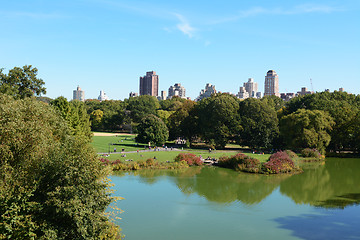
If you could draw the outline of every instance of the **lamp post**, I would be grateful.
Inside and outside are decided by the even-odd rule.
[[[107,144],[109,145],[109,156],[110,154],[110,147],[111,143]]]

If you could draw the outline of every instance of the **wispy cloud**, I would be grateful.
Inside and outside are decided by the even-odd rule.
[[[186,35],[190,38],[192,38],[193,37],[196,30],[195,28],[191,26],[187,19],[182,15],[177,13],[174,13],[174,14],[180,22],[176,25],[177,29],[181,31],[182,33]]]
[[[291,8],[283,8],[279,7],[273,8],[255,7],[244,10],[238,11],[238,13],[231,16],[216,20],[210,23],[214,24],[229,22],[236,21],[243,18],[255,17],[261,15],[295,15],[311,13],[324,13],[329,14],[335,12],[343,11],[346,9],[327,5],[309,4],[304,4],[302,5],[298,5]]]

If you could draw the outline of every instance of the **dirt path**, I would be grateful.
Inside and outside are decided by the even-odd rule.
[[[133,134],[123,133],[114,133],[98,132],[93,132],[94,136],[109,136],[124,135],[131,135]]]

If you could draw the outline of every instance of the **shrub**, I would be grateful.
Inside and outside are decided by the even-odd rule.
[[[254,159],[242,153],[237,154],[230,157],[220,157],[218,164],[221,167],[248,172],[259,172],[260,168],[260,161],[256,159]]]
[[[242,171],[248,172],[257,173],[260,171],[260,167],[261,165],[259,160],[257,159],[250,158],[246,158],[242,160],[242,163],[238,164],[238,169]]]
[[[177,162],[185,161],[189,166],[194,166],[192,165],[199,166],[203,164],[203,163],[199,157],[194,154],[190,153],[180,153],[175,157],[174,161]]]
[[[287,153],[282,151],[280,151],[271,155],[268,162],[262,164],[262,171],[263,173],[272,174],[285,173],[289,173],[299,169],[295,166],[294,162],[292,161]]]
[[[290,159],[294,160],[294,159],[298,158],[298,155],[294,152],[290,150],[286,150],[284,151],[290,158]]]
[[[322,158],[322,156],[318,150],[316,149],[314,149],[306,148],[301,151],[301,153],[302,157],[307,158],[318,158],[318,159]]]

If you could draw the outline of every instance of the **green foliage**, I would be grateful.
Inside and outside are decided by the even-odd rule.
[[[239,132],[241,128],[240,122],[240,118],[238,113],[239,109],[239,103],[238,99],[231,95],[227,94],[216,94],[218,95],[213,95],[209,98],[203,99],[197,106],[196,104],[195,115],[197,118],[196,131],[192,133],[193,135],[198,133],[201,138],[210,144],[214,144],[216,148],[224,148],[230,140],[237,140]]]
[[[160,106],[159,102],[156,97],[147,95],[142,95],[137,97],[133,97],[128,100],[127,111],[129,109],[132,122],[136,123],[140,122],[142,118],[150,114],[156,115],[156,110],[160,108]]]
[[[179,137],[184,138],[190,134],[186,133],[190,133],[193,126],[190,124],[187,125],[190,119],[186,122],[185,119],[190,118],[190,112],[195,106],[195,102],[194,102],[190,100],[186,100],[181,107],[177,109],[174,113],[172,113],[168,119],[168,124],[167,124],[169,131],[169,138],[170,140],[174,140]]]
[[[325,159],[325,156],[323,155],[316,149],[315,149],[306,148],[301,151],[301,156],[306,159],[303,160],[306,162],[320,161]]]
[[[157,115],[168,127],[168,120],[171,115],[172,113],[173,115],[174,111],[158,110],[157,111]]]
[[[92,130],[97,129],[101,129],[104,112],[99,109],[92,111],[90,115],[90,118]]]
[[[221,167],[233,169],[239,171],[249,172],[254,173],[258,173],[260,172],[261,166],[260,161],[257,159],[252,158],[242,153],[239,153],[235,155],[230,157],[221,157],[218,162],[218,165]]]
[[[163,100],[159,102],[160,105],[162,110],[171,111],[175,111],[182,107],[183,103],[188,100],[175,96],[170,99]]]
[[[4,93],[12,96],[16,99],[22,99],[36,95],[37,96],[41,94],[46,94],[46,89],[43,85],[45,84],[43,80],[39,78],[37,78],[38,70],[37,68],[32,67],[32,65],[26,65],[21,68],[15,67],[9,71],[7,75],[3,73],[3,69],[0,69],[0,93]]]
[[[336,91],[332,93],[326,92],[322,92],[314,94],[305,95],[305,96],[292,99],[286,106],[283,114],[287,115],[295,112],[299,109],[316,110],[321,110],[329,113],[335,123],[332,127],[330,134],[331,138],[328,148],[335,151],[340,150],[353,150],[357,149],[356,145],[357,141],[355,139],[355,132],[359,125],[356,122],[356,116],[360,110],[360,97],[344,92],[338,92]]]
[[[141,121],[137,127],[138,134],[136,138],[136,141],[142,143],[147,143],[149,142],[154,144],[158,146],[163,145],[168,138],[169,134],[167,127],[161,119],[153,115],[149,115],[145,117],[141,120]]]
[[[265,101],[260,100],[252,98],[248,98],[240,102],[240,106],[239,111],[241,118],[242,125],[241,138],[238,144],[248,146],[251,148],[265,148],[269,149],[272,147],[273,141],[277,137],[279,133],[278,124],[278,120],[276,112],[274,108]]]
[[[77,100],[72,101],[68,102],[65,97],[59,97],[51,102],[51,105],[55,107],[59,112],[62,117],[67,123],[71,131],[72,135],[73,135],[79,138],[82,138],[88,142],[92,141],[91,140],[92,136],[90,125],[89,116],[86,111],[84,103]]]
[[[92,99],[90,100],[86,100],[85,103],[86,108],[91,120],[91,128],[93,131],[97,131],[101,130],[110,131],[122,130],[125,123],[130,121],[127,117],[125,109],[126,107],[126,103],[122,101],[118,100],[111,100],[101,101]],[[100,116],[102,111],[102,116]]]
[[[66,121],[50,106],[30,98],[23,100],[13,100],[10,96],[0,94],[0,232],[0,239],[100,239],[107,235],[109,240],[119,238],[118,228],[111,224],[104,215],[104,211],[112,200],[106,178],[107,172],[97,160],[97,156],[84,138],[77,138],[73,137]]]
[[[297,149],[306,148],[315,148],[324,153],[325,149],[329,144],[331,139],[329,133],[332,129],[334,122],[327,112],[316,110],[310,110],[300,109],[296,111],[296,112],[283,117],[280,122],[280,133],[284,140],[284,141],[289,147]]]

